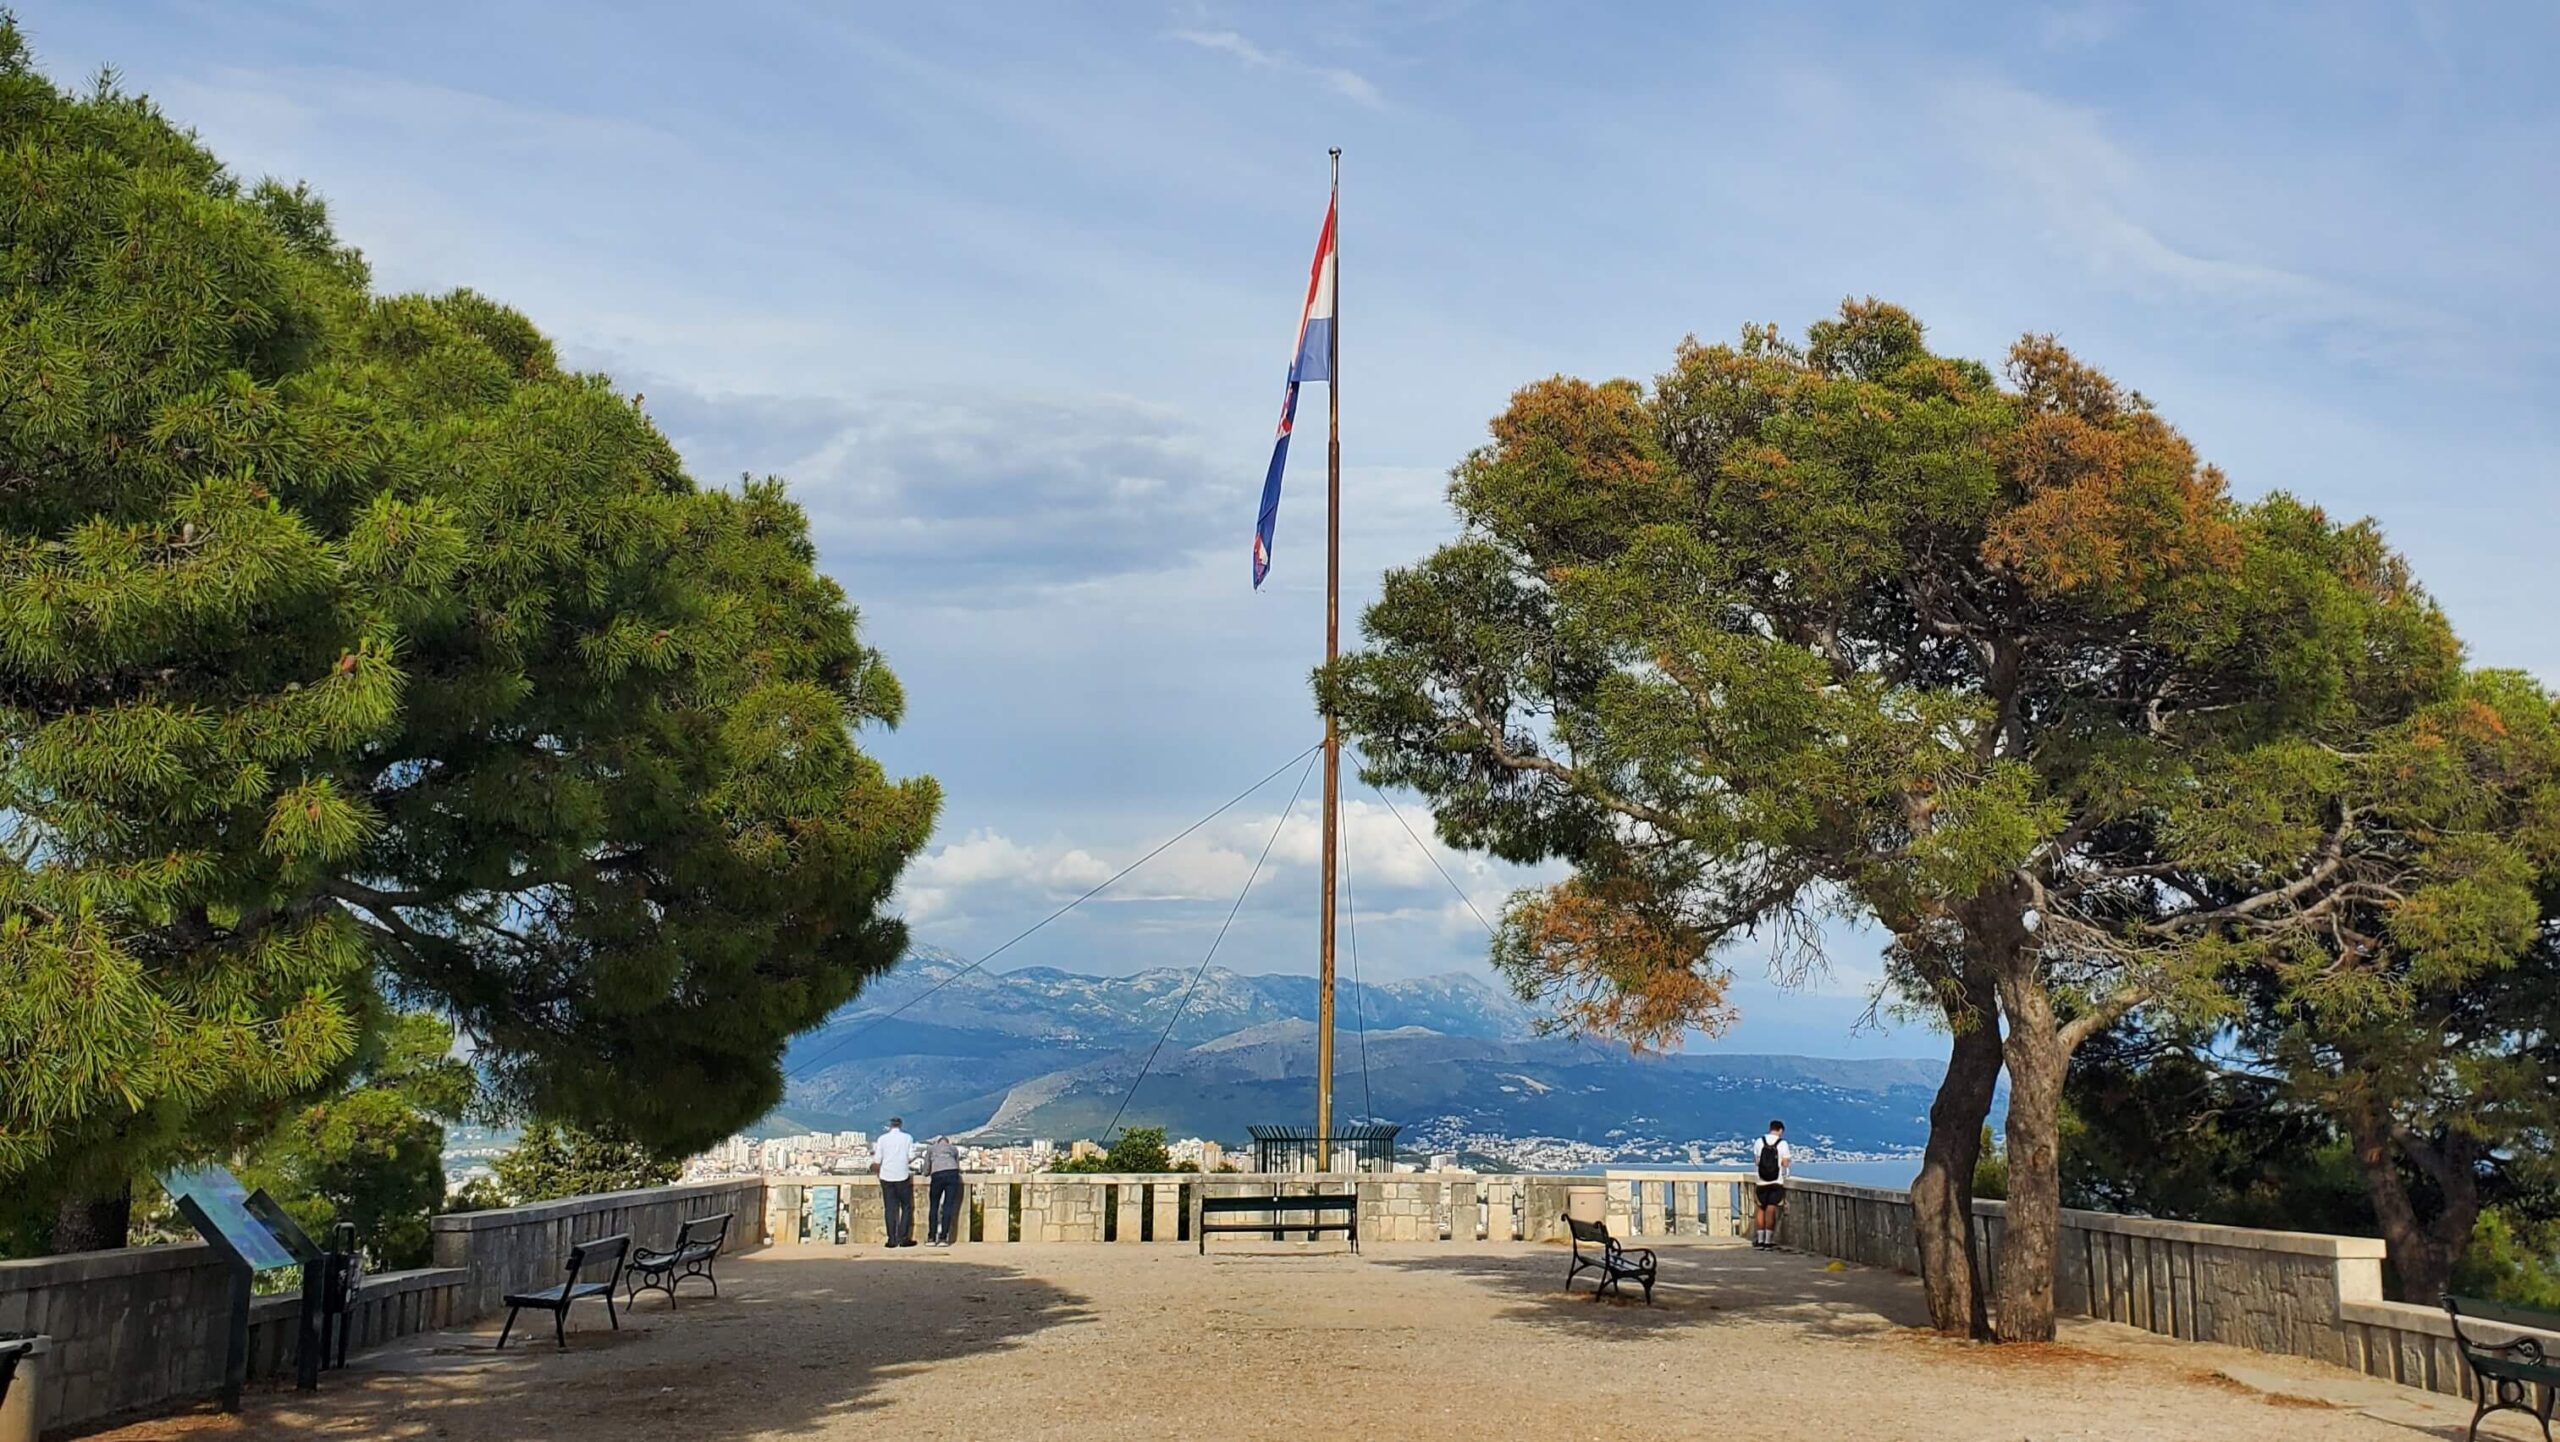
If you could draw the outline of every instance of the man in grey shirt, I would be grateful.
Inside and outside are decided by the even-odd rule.
[[[924,1148],[929,1184],[928,1192],[927,1245],[947,1247],[954,1244],[962,1189],[960,1148],[947,1136],[937,1134]]]

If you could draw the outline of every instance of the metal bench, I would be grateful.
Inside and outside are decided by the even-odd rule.
[[[32,1334],[13,1332],[0,1332],[0,1403],[5,1403],[12,1382],[21,1360],[34,1350],[35,1340]]]
[[[2465,1320],[2506,1328],[2560,1332],[2560,1315],[2507,1306],[2483,1300],[2446,1294],[2441,1300],[2450,1318],[2456,1344],[2473,1377],[2477,1405],[2467,1436],[2475,1439],[2480,1421],[2491,1413],[2508,1410],[2522,1411],[2538,1420],[2546,1442],[2551,1442],[2555,1396],[2560,1398],[2560,1359],[2548,1354],[2544,1343],[2535,1337],[2518,1337],[2494,1345],[2464,1330]],[[2529,1400],[2538,1388],[2542,1397],[2538,1408]]]
[[[1272,1240],[1283,1240],[1285,1232],[1341,1232],[1346,1234],[1352,1253],[1359,1251],[1357,1194],[1315,1194],[1291,1196],[1203,1196],[1199,1202],[1201,1216],[1196,1230],[1200,1254],[1205,1255],[1207,1238],[1214,1233],[1268,1233]],[[1210,1218],[1240,1214],[1266,1215],[1269,1220],[1250,1222],[1214,1222]],[[1304,1221],[1283,1221],[1283,1213],[1309,1213]],[[1339,1221],[1324,1220],[1327,1213],[1340,1212]]]
[[[602,1298],[615,1331],[619,1326],[613,1293],[631,1243],[628,1233],[593,1239],[572,1246],[566,1265],[562,1283],[536,1291],[508,1294],[503,1300],[510,1310],[496,1348],[502,1350],[521,1309],[549,1310],[555,1318],[555,1343],[565,1352],[565,1319],[570,1309],[579,1299]],[[591,1273],[602,1273],[602,1280],[588,1280]]]
[[[673,1307],[678,1283],[694,1276],[708,1281],[716,1298],[719,1290],[711,1266],[723,1248],[732,1213],[724,1212],[685,1220],[671,1246],[664,1249],[641,1248],[633,1252],[625,1271],[626,1305],[635,1302],[639,1290],[661,1290],[667,1294]]]
[[[1658,1265],[1652,1249],[1625,1249],[1608,1231],[1603,1223],[1580,1220],[1567,1215],[1564,1219],[1571,1236],[1572,1250],[1566,1285],[1568,1292],[1581,1270],[1595,1270],[1601,1274],[1594,1296],[1606,1293],[1624,1295],[1618,1289],[1620,1281],[1632,1279],[1641,1283],[1647,1305],[1651,1303]],[[1599,1249],[1594,1253],[1584,1252],[1586,1244]]]

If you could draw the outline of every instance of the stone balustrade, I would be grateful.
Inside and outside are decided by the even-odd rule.
[[[2217,1226],[2065,1209],[2058,1246],[2054,1300],[2058,1311],[2131,1325],[2164,1335],[2316,1359],[2426,1390],[2468,1397],[2472,1391],[2441,1308],[2383,1300],[2384,1245],[2379,1239]],[[1791,1183],[1780,1227],[1780,1243],[1789,1248],[1907,1272],[1918,1270],[1910,1204],[1906,1192],[1797,1179]],[[1989,1278],[1996,1279],[2006,1221],[2004,1202],[1975,1203],[1976,1246]],[[2543,1334],[2545,1345],[2560,1354],[2560,1332]]]
[[[1739,1173],[1616,1171],[1603,1175],[1499,1174],[1454,1171],[1386,1174],[965,1174],[961,1243],[1191,1243],[1200,1198],[1293,1195],[1354,1189],[1363,1242],[1549,1241],[1565,1235],[1561,1220],[1579,1192],[1594,1196],[1592,1212],[1623,1236],[1739,1236]],[[884,1210],[878,1184],[870,1179],[777,1179],[767,1191],[765,1234],[772,1242],[798,1244],[873,1243],[884,1235]],[[918,1240],[923,1236],[927,1186],[920,1176],[915,1182]],[[820,1236],[822,1218],[834,1217],[833,1231]],[[1250,1212],[1227,1220],[1251,1222]]]

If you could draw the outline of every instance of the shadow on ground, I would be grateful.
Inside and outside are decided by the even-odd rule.
[[[1502,1320],[1593,1335],[1649,1335],[1737,1323],[1776,1324],[1827,1337],[1864,1336],[1927,1323],[1925,1309],[1905,1278],[1860,1267],[1831,1272],[1820,1259],[1734,1246],[1672,1244],[1658,1249],[1659,1275],[1651,1306],[1634,1283],[1620,1283],[1623,1296],[1599,1296],[1594,1272],[1586,1270],[1566,1287],[1569,1252],[1561,1246],[1531,1250],[1455,1251],[1376,1258],[1372,1264],[1407,1271],[1458,1276],[1481,1284],[1505,1297]]]
[[[601,1307],[579,1309],[565,1353],[554,1350],[546,1316],[533,1345],[525,1345],[523,1323],[503,1353],[494,1349],[500,1317],[461,1332],[420,1336],[360,1359],[348,1371],[327,1373],[316,1396],[272,1386],[253,1391],[238,1417],[200,1411],[90,1434],[94,1442],[182,1442],[231,1437],[290,1442],[433,1438],[441,1442],[492,1442],[576,1435],[648,1442],[821,1432],[873,1409],[876,1389],[890,1379],[933,1365],[1004,1351],[1043,1330],[1090,1321],[1084,1298],[1012,1268],[929,1254],[913,1259],[810,1258],[804,1253],[777,1263],[749,1256],[723,1277],[724,1297],[689,1294],[671,1311],[662,1296],[646,1296],[613,1332]]]

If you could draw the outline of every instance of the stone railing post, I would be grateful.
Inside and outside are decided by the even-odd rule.
[[[1458,1243],[1474,1243],[1481,1237],[1478,1201],[1479,1179],[1470,1173],[1452,1176],[1447,1184],[1448,1240]]]

